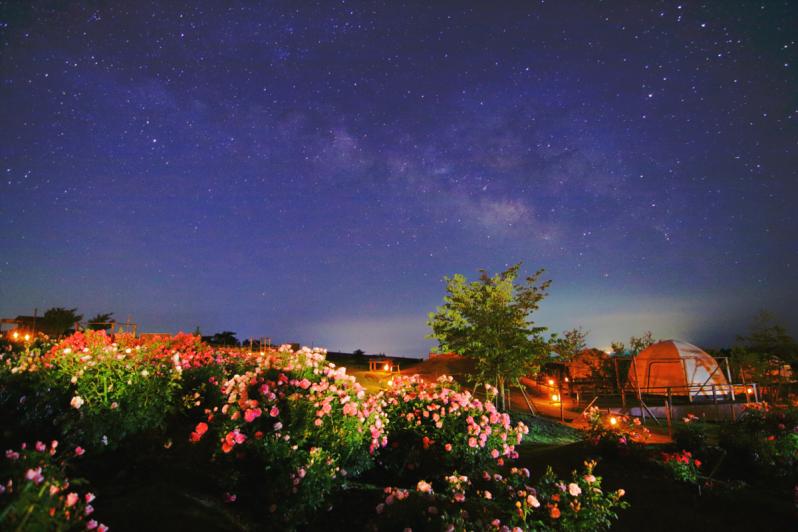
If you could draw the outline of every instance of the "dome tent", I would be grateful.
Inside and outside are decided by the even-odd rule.
[[[629,370],[629,382],[643,394],[667,395],[669,387],[672,395],[687,396],[692,400],[697,397],[713,397],[713,388],[715,395],[726,395],[732,392],[727,379],[717,361],[708,353],[689,343],[675,340],[665,340],[651,345],[633,358]]]

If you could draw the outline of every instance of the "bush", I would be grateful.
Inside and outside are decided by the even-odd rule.
[[[709,436],[709,427],[696,416],[688,413],[688,417],[683,418],[683,423],[675,427],[673,437],[676,447],[682,449],[687,449],[702,456],[706,456],[710,449]]]
[[[63,428],[63,434],[72,441],[83,441],[91,448],[105,447],[114,448],[129,437],[165,427],[166,419],[176,405],[182,368],[169,362],[152,360],[147,351],[140,346],[121,347],[102,331],[77,332],[57,345],[45,356],[46,376],[51,388],[67,392],[70,398],[59,421]]]
[[[81,484],[77,481],[70,481],[65,474],[67,462],[63,454],[57,454],[58,442],[54,441],[47,445],[39,441],[29,448],[25,443],[19,451],[7,450],[0,465],[0,528],[7,530],[53,530],[94,529],[104,532],[108,527],[90,518],[95,509],[91,504],[95,497],[90,491],[81,495],[72,488],[72,484]],[[83,448],[77,447],[69,456],[79,456],[83,454]]]
[[[692,453],[684,450],[683,451],[674,453],[662,453],[661,458],[661,462],[666,469],[675,480],[692,484],[698,484],[699,476],[699,469],[702,465],[700,460],[693,458]]]
[[[732,460],[750,466],[754,472],[763,476],[784,478],[789,483],[798,482],[798,408],[775,408],[765,403],[749,405],[737,421],[722,427],[720,435],[720,445],[728,451]]]
[[[513,427],[508,414],[498,412],[492,403],[480,401],[466,391],[461,391],[451,377],[442,377],[435,384],[428,383],[415,376],[411,378],[395,377],[389,390],[381,393],[385,411],[391,420],[388,429],[389,446],[381,455],[381,460],[390,468],[401,474],[411,471],[420,471],[424,474],[437,474],[455,469],[468,474],[487,468],[492,469],[502,465],[505,459],[518,457],[515,447],[529,430],[521,421]]]
[[[619,454],[626,454],[640,447],[640,443],[650,438],[650,431],[642,425],[639,419],[621,415],[611,415],[603,416],[597,407],[592,407],[584,413],[589,428],[585,432],[585,439],[598,450],[600,454],[611,456]]]
[[[324,360],[324,351],[304,349],[294,352],[284,345],[278,353],[271,353],[258,359],[254,369],[219,382],[224,405],[205,408],[205,420],[198,423],[189,439],[195,442],[205,439],[212,441],[217,458],[228,461],[231,468],[237,472],[230,489],[244,489],[243,496],[255,499],[260,505],[281,516],[289,528],[301,523],[310,511],[318,509],[332,491],[343,486],[348,476],[355,475],[370,467],[374,452],[388,441],[384,433],[386,418],[376,397],[367,395],[355,379]]]
[[[581,474],[573,473],[571,482],[558,480],[550,467],[534,487],[527,469],[512,468],[507,476],[485,472],[473,478],[455,473],[436,481],[419,481],[414,490],[397,488],[386,488],[384,499],[376,507],[381,529],[397,529],[411,525],[418,528],[434,530],[587,530],[607,530],[617,517],[617,511],[628,506],[622,499],[624,491],[606,492],[601,488],[601,478],[594,475],[595,462],[585,462],[585,469]]]

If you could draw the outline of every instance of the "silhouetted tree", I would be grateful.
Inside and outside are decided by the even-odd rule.
[[[236,336],[236,333],[231,331],[224,331],[213,334],[215,335],[208,337],[203,337],[203,340],[211,345],[218,346],[239,346],[240,343]]]
[[[83,316],[77,313],[77,308],[68,309],[61,307],[55,307],[46,310],[41,320],[41,326],[43,330],[52,335],[59,336],[64,334],[74,326],[74,324],[81,321]]]
[[[115,321],[112,317],[114,313],[99,313],[93,317],[88,320],[87,328],[94,330],[107,330],[111,328],[111,324]]]
[[[571,360],[581,353],[587,347],[586,340],[588,332],[579,327],[566,331],[560,336],[556,334],[552,335],[550,342],[551,349],[559,355],[561,360],[566,362]]]

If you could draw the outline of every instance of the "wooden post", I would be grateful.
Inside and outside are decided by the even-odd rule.
[[[672,388],[668,386],[667,391],[667,406],[669,419],[672,418],[673,413],[672,410]],[[670,426],[670,420],[669,422],[669,428]]]
[[[671,418],[672,414],[671,411],[670,400],[666,398],[665,403],[665,411],[669,438],[672,438],[672,429]],[[669,390],[670,393],[670,387]]]
[[[617,357],[613,357],[614,368],[615,370],[616,382],[621,398],[622,406],[624,409],[626,408],[625,393],[624,387],[622,386],[619,373]]]

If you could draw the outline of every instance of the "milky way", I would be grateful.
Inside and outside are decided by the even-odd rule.
[[[797,4],[789,2],[735,3],[525,2],[320,2],[195,2],[177,8],[177,2],[108,2],[97,8],[54,2],[0,2],[0,172],[0,314],[14,316],[53,306],[77,306],[86,315],[109,310],[149,331],[222,330],[344,349],[420,354],[426,349],[424,317],[443,297],[443,275],[501,269],[520,260],[529,272],[543,266],[554,283],[536,321],[556,331],[583,325],[596,346],[651,328],[656,336],[728,346],[760,307],[772,310],[795,332],[798,242],[796,238],[798,86],[796,76]]]

